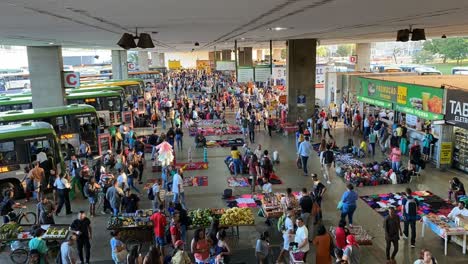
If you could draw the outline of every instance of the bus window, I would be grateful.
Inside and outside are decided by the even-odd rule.
[[[15,149],[15,145],[14,141],[6,141],[0,143],[0,165],[8,165],[17,163],[17,157]]]
[[[106,98],[107,100],[107,106],[109,111],[116,111],[120,112],[122,108],[121,102],[120,98],[112,97]]]

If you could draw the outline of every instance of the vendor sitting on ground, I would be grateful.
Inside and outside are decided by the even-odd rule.
[[[353,146],[353,155],[357,156],[359,158],[363,158],[367,152],[367,145],[365,140],[361,140],[361,143],[359,147],[357,146]]]
[[[200,133],[196,135],[195,140],[196,147],[206,147],[207,144],[206,143],[207,141],[204,135],[202,134],[204,133]]]

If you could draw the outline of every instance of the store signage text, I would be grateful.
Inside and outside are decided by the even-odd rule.
[[[369,104],[386,108],[391,109],[392,107],[392,103],[390,103],[373,99],[371,98],[361,96],[357,96],[357,98],[358,100]]]
[[[419,109],[403,106],[401,106],[396,104],[395,106],[395,110],[401,112],[403,112],[409,114],[414,115],[421,118],[429,120],[440,120],[444,118],[444,116],[440,114],[437,114],[420,110]]]
[[[462,103],[458,101],[453,100],[449,100],[450,113],[454,115],[454,120],[458,122],[464,123],[468,123],[468,103]]]

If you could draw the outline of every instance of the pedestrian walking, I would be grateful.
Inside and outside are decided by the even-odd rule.
[[[91,224],[90,220],[86,216],[85,211],[79,211],[78,218],[74,220],[70,226],[70,230],[77,236],[77,245],[78,253],[81,263],[90,264],[90,250],[91,246],[90,242],[92,238],[92,231]],[[83,253],[83,248],[84,250],[84,256]]]
[[[341,221],[345,221],[346,216],[348,216],[349,227],[350,225],[352,228],[353,222],[353,215],[356,209],[356,204],[358,197],[357,193],[354,191],[354,187],[352,184],[348,183],[346,187],[347,187],[347,191],[344,192],[341,199],[340,204],[341,202]]]
[[[395,264],[395,257],[398,252],[398,242],[400,237],[402,233],[399,216],[395,212],[395,208],[390,206],[388,210],[390,214],[385,218],[383,226],[385,232],[386,248],[386,252],[387,264]],[[390,256],[390,250],[392,243],[394,248],[392,253]]]
[[[69,183],[67,178],[69,177],[62,173],[57,176],[57,177],[54,183],[54,186],[58,195],[58,204],[57,208],[55,212],[56,216],[60,213],[63,206],[65,205],[66,213],[68,215],[74,213],[71,211],[70,198],[69,191],[70,187],[70,183]]]
[[[301,161],[302,167],[304,174],[304,176],[308,176],[308,172],[307,163],[308,159],[312,152],[312,146],[309,141],[309,137],[307,135],[302,143],[300,143],[299,148],[297,154],[299,159],[300,157]]]
[[[415,248],[416,234],[416,222],[418,219],[418,201],[412,196],[412,192],[410,188],[407,188],[403,199],[402,200],[402,209],[401,207],[404,223],[403,239],[408,239],[409,235],[409,228],[411,228],[411,238],[410,242],[412,248]]]
[[[321,160],[322,168],[324,173],[324,177],[327,181],[327,184],[331,184],[331,173],[330,173],[332,166],[335,168],[335,158],[334,153],[331,149],[331,147],[330,145],[326,145],[326,148],[327,150],[323,152],[323,155],[321,155]]]

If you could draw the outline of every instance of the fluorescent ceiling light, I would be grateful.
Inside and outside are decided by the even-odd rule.
[[[291,28],[283,27],[270,27],[272,28],[268,28],[268,30],[273,31],[281,31],[290,29]]]

